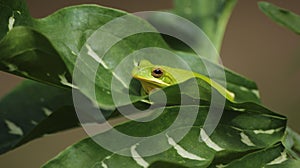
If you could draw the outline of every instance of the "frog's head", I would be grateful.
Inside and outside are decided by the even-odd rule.
[[[164,66],[159,66],[151,64],[148,60],[141,60],[138,65],[133,69],[132,74],[133,78],[134,78],[140,81],[146,93],[148,93],[154,89],[158,88],[162,88],[176,83],[176,81],[171,74],[167,72]]]

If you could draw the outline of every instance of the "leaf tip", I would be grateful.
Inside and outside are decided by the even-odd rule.
[[[260,1],[258,2],[257,3],[259,8],[262,10],[266,9],[267,7],[271,5],[269,2],[264,1]]]

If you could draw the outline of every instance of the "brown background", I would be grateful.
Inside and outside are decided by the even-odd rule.
[[[256,0],[240,0],[237,5],[229,22],[225,37],[221,54],[223,64],[227,67],[257,82],[264,105],[277,112],[288,116],[290,126],[300,132],[299,125],[300,126],[299,118],[300,96],[299,88],[300,80],[300,37],[290,31],[275,24],[259,11]],[[0,167],[38,167],[69,145],[87,136],[82,129],[78,128],[35,140],[15,150],[0,156]],[[162,0],[143,1],[139,0],[123,0],[119,1],[115,0],[97,0],[91,1],[83,0],[61,1],[55,1],[27,0],[31,13],[35,17],[43,17],[65,6],[86,3],[95,3],[132,12],[147,10],[155,10],[168,9],[172,7],[172,2],[169,0],[160,1]],[[0,72],[0,97],[11,89],[20,82],[20,78]],[[269,0],[269,1],[300,14],[300,0]]]

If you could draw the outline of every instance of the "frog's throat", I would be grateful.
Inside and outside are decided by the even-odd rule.
[[[141,82],[143,88],[148,95],[151,91],[155,91],[153,90],[161,88],[163,87],[157,85],[153,83],[143,82]]]
[[[141,82],[143,88],[147,94],[148,93],[149,93],[154,90],[157,89],[169,86],[171,84],[168,84],[162,81],[158,80],[156,81],[144,79],[140,79],[136,78]]]

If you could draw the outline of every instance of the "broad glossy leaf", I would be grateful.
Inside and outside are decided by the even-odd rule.
[[[79,122],[73,105],[72,94],[71,90],[54,87],[31,81],[25,81],[16,88],[16,89],[4,97],[0,102],[0,123],[1,127],[0,132],[0,154],[15,148],[31,140],[42,136],[46,134],[52,133],[72,128],[79,126]],[[112,113],[107,111],[103,114],[106,118]]]
[[[271,147],[264,149],[248,154],[241,158],[235,160],[227,164],[223,164],[215,165],[220,167],[237,168],[243,167],[248,168],[258,167],[273,168],[296,168],[300,166],[300,162],[289,157],[285,149],[282,144],[278,144]]]
[[[208,167],[213,168],[217,167],[235,168],[239,168],[243,167],[248,168],[258,167],[275,168],[297,168],[300,166],[300,162],[299,160],[295,160],[291,158],[287,154],[284,147],[280,144],[277,144],[273,146],[266,149],[259,150],[248,154],[240,158],[232,159],[230,159],[229,163],[225,164],[223,163],[219,163],[217,164],[213,163]],[[181,166],[176,164],[174,164],[167,162],[157,162],[155,163],[150,165],[150,167],[154,167],[156,168],[160,167],[173,168],[173,167],[180,168],[185,168],[185,166]]]
[[[79,71],[87,77],[83,82],[92,83],[94,79],[89,72],[95,73],[95,86],[97,102],[103,108],[114,109],[115,105],[112,100],[110,83],[114,76],[114,71],[118,64],[129,54],[146,47],[156,47],[169,49],[158,33],[144,33],[133,35],[123,38],[112,46],[106,54],[100,54],[103,47],[109,44],[111,38],[99,40],[91,47],[84,45],[88,38],[101,26],[116,18],[126,15],[125,12],[93,5],[82,5],[63,9],[43,19],[27,19],[29,22],[22,22],[15,18],[14,26],[24,25],[28,27],[14,27],[1,42],[2,48],[0,52],[4,51],[5,65],[1,66],[3,70],[9,71],[16,68],[12,65],[18,64],[17,68],[21,71],[18,75],[60,86],[75,86],[70,84],[71,80],[69,74],[73,74],[76,58],[84,52],[90,58],[86,63],[86,69]],[[204,143],[199,143],[198,139],[200,130],[208,107],[201,107],[202,116],[198,116],[196,124],[188,134],[179,144],[184,149],[206,159],[202,161],[192,160],[183,157],[173,148],[157,156],[146,158],[148,163],[157,163],[161,161],[171,162],[176,165],[186,162],[186,166],[195,165],[207,166],[219,155],[243,154],[250,150],[262,148],[280,141],[285,125],[286,119],[254,104],[248,103],[234,105],[236,112],[228,107],[222,119],[221,124],[211,138],[225,150],[220,153],[211,149]],[[138,166],[134,159],[115,155],[95,145],[89,138],[77,144],[64,152],[56,159],[50,162],[48,166],[56,166],[61,167],[61,163],[67,166],[96,166],[103,164],[120,166],[120,162],[133,167]],[[176,116],[176,107],[171,107],[157,120],[147,123],[130,122],[116,127],[121,131],[138,136],[142,136],[159,132],[168,127]],[[255,94],[251,94],[252,90],[256,90],[255,84],[231,72],[227,72],[229,80],[232,84],[229,89],[236,90],[240,102],[248,100],[256,102],[260,101]],[[40,135],[43,130],[51,132],[67,128],[65,125],[49,128],[52,122],[61,119],[55,112],[37,127],[28,129],[33,131],[21,141],[13,143],[18,145]],[[129,16],[136,24],[132,24],[133,29],[138,24],[149,29],[153,29],[148,23],[134,16]],[[15,41],[22,44],[19,49],[26,52],[18,55],[19,61],[14,56],[14,51],[8,47],[14,47]],[[93,98],[89,85],[83,83],[78,89],[93,100]],[[131,84],[129,89],[133,94],[132,100],[135,102],[144,98],[137,95],[139,91]],[[33,71],[24,64],[27,58],[30,58],[30,63],[36,67]],[[49,66],[39,72],[35,71],[47,62],[58,67]],[[12,118],[10,123],[5,123],[7,128],[16,126],[17,121]],[[121,70],[128,75],[131,71],[133,63]],[[105,33],[111,36],[116,36],[117,31],[106,29]],[[96,53],[100,63],[91,56],[91,49]],[[166,136],[161,145],[168,145]],[[27,53],[29,48],[34,48],[34,52]],[[122,90],[117,90],[118,95],[124,94]],[[96,62],[99,67],[95,68],[91,65]],[[131,102],[123,101],[120,105],[125,105]],[[47,73],[50,73],[52,78],[47,78]],[[56,111],[66,111],[63,107]],[[195,69],[204,67],[194,65]],[[118,28],[122,29],[123,24],[119,24]],[[7,15],[8,24],[11,15]],[[25,43],[27,39],[31,39],[29,43]],[[103,159],[111,155],[111,159]],[[43,55],[50,59],[44,60]],[[130,146],[124,150],[130,151]],[[218,76],[213,77],[218,81]],[[116,142],[111,138],[111,143]],[[20,134],[20,128],[16,132]],[[19,31],[23,33],[12,33]],[[118,76],[122,79],[123,75]],[[88,153],[88,155],[81,154]]]
[[[43,82],[66,87],[77,87],[71,84],[71,79],[70,75],[73,71],[76,59],[79,53],[87,39],[93,33],[101,26],[110,21],[127,13],[94,5],[82,5],[63,9],[43,19],[31,19],[30,24],[25,22],[19,24],[30,26],[30,28],[24,27],[16,27],[10,31],[0,44],[0,48],[3,54],[1,57],[2,66],[2,70]],[[98,67],[89,69],[95,61],[91,58],[85,61],[90,63],[80,70],[85,78],[82,79],[82,84],[79,89],[81,91],[91,99],[96,99],[101,108],[112,109],[116,106],[112,99],[111,88],[110,84],[113,76],[113,72],[122,59],[133,52],[146,47],[152,47],[167,48],[165,43],[159,35],[154,33],[143,33],[130,36],[123,39],[111,47],[109,51],[104,55],[99,57],[106,64],[104,65],[97,63]],[[258,102],[258,98],[253,93],[257,93],[255,84],[228,71],[230,83],[228,85],[229,89],[235,90],[238,98],[244,101],[249,100]],[[144,21],[133,16],[129,16],[132,20],[134,27],[141,27],[146,29],[155,31],[149,24]],[[197,72],[205,74],[205,69],[200,62],[186,56],[187,60]],[[110,43],[107,39],[97,40],[97,46],[92,48],[96,52],[102,49],[101,47]],[[143,98],[133,95],[131,100],[135,102]],[[117,105],[125,105],[132,102],[127,101],[122,101]],[[110,31],[105,32],[109,35],[118,34],[118,32]],[[126,68],[127,74],[130,74],[132,68]],[[122,91],[117,91],[118,95],[127,94]],[[211,63],[212,68],[217,67],[219,71],[220,68]],[[95,90],[91,89],[90,85],[95,85]],[[130,86],[129,90],[137,90]],[[93,72],[95,75],[95,81],[93,81]],[[118,78],[122,78],[125,75],[119,75]],[[242,86],[236,86],[241,83],[245,84]],[[195,67],[195,63],[200,63]],[[142,41],[141,44],[136,42]],[[252,95],[247,93],[253,92]],[[96,93],[95,97],[91,96]]]
[[[71,94],[70,90],[60,89],[31,81],[25,81],[17,87],[13,92],[2,98],[0,105],[1,141],[1,153],[2,153],[26,142],[31,139],[41,136],[46,133],[50,133],[55,127],[70,128],[79,125],[74,112]],[[61,117],[61,121],[55,121],[48,125],[44,130],[33,131],[38,127],[49,118],[50,121],[54,116],[58,116],[56,119]],[[68,120],[70,122],[64,122],[64,120]]]
[[[35,21],[33,27],[35,28],[47,36],[60,54],[70,72],[73,73],[76,59],[79,54],[82,57],[87,54],[87,58],[77,65],[86,65],[77,71],[83,75],[74,83],[82,83],[77,87],[89,98],[97,101],[101,108],[108,109],[114,109],[116,105],[112,100],[111,83],[115,67],[129,54],[146,47],[155,47],[166,48],[166,45],[158,33],[139,33],[126,37],[118,39],[119,41],[110,48],[105,48],[105,46],[109,46],[113,37],[120,37],[123,32],[115,32],[114,30],[125,25],[130,26],[121,30],[135,30],[135,28],[155,31],[155,29],[146,22],[139,18],[128,14],[125,23],[122,22],[117,24],[113,27],[106,26],[106,29],[101,27],[112,20],[127,14],[124,12],[94,5],[82,5],[63,9],[45,18]],[[96,31],[100,27],[106,30],[100,31],[104,36],[108,36],[110,40],[103,38],[90,39],[91,42],[83,46],[89,37]],[[91,50],[96,53],[101,62],[100,65],[90,54]],[[118,105],[125,105],[132,102],[127,101],[121,101]],[[106,50],[109,49],[107,53],[103,54],[98,54],[98,51]],[[121,91],[117,91],[117,95],[128,94]],[[117,74],[117,79],[124,78],[123,76]],[[139,97],[134,97],[135,101],[141,100]],[[127,73],[131,73],[131,69],[127,69]],[[91,86],[95,85],[93,90]],[[95,93],[95,97],[91,96]]]
[[[94,5],[81,5],[65,8],[45,18],[39,19],[31,19],[30,22],[21,22],[13,27],[1,42],[0,46],[0,50],[3,54],[0,58],[2,64],[0,68],[5,71],[43,82],[50,84],[59,85],[69,87],[78,88],[71,83],[72,80],[70,76],[73,72],[76,60],[86,40],[100,27],[112,20],[127,14],[121,11]],[[107,109],[113,109],[115,106],[111,100],[110,87],[110,83],[115,66],[119,64],[121,60],[129,54],[144,47],[155,47],[166,48],[166,45],[159,34],[151,33],[140,33],[123,39],[111,48],[107,54],[101,56],[105,65],[100,64],[99,67],[92,67],[85,59],[86,69],[92,69],[85,74],[87,79],[94,77],[88,72],[94,72],[98,71],[95,82],[89,81],[96,86],[93,92],[97,92],[97,100],[100,106]],[[143,28],[154,31],[156,30],[146,22],[134,16],[128,15],[132,22],[131,26],[136,27],[138,23]],[[95,99],[87,89],[91,87],[83,85],[79,89],[91,99]],[[99,44],[96,51],[109,44],[109,42],[106,38],[96,42]],[[108,31],[107,35],[116,36],[116,32]],[[14,18],[16,22],[23,18]],[[17,27],[21,25],[28,26],[23,28]],[[118,29],[122,23],[116,26]],[[3,4],[7,6],[12,4]],[[25,12],[22,14],[27,16]],[[86,71],[81,69],[79,71]]]
[[[248,108],[244,111],[225,110],[218,126],[210,137],[209,141],[199,141],[199,135],[202,139],[207,133],[202,129],[209,107],[185,106],[181,106],[180,108],[192,112],[195,108],[199,108],[199,112],[195,121],[189,132],[181,139],[178,134],[185,124],[187,126],[190,119],[186,117],[186,122],[182,123],[173,129],[168,129],[180,113],[178,112],[179,107],[174,106],[165,108],[161,115],[153,120],[145,123],[132,121],[116,126],[115,129],[130,136],[139,137],[146,137],[162,133],[163,137],[154,143],[149,149],[169,147],[169,149],[161,153],[151,156],[133,158],[146,151],[145,150],[145,141],[136,141],[128,142],[122,150],[124,153],[128,153],[129,157],[116,154],[109,151],[96,144],[90,137],[68,148],[48,163],[43,167],[91,167],[95,166],[110,167],[145,167],[153,164],[162,165],[166,165],[170,164],[185,167],[207,167],[212,163],[214,159],[225,157],[226,158],[234,158],[243,156],[256,150],[268,147],[280,141],[285,129],[286,119],[283,117],[254,104],[248,104]],[[110,137],[112,132],[108,131],[94,137],[102,140],[107,139],[111,144],[120,143],[118,140]],[[159,109],[154,109],[152,115],[159,111]]]
[[[76,59],[82,47],[82,46],[94,31],[98,29],[98,28],[111,20],[126,14],[126,13],[121,11],[95,5],[79,5],[65,8],[58,11],[52,14],[47,17],[40,19],[35,19],[32,27],[38,31],[42,33],[49,39],[64,61],[70,72],[72,73]],[[100,44],[106,41],[101,41]]]
[[[22,26],[18,26],[7,33],[7,34],[0,42],[0,49],[1,53],[0,60],[0,69],[7,72],[27,78],[31,79],[45,83],[62,87],[69,87],[65,85],[71,80],[70,73],[69,73],[64,63],[60,57],[47,38],[40,33],[35,30],[31,28]]]
[[[298,34],[300,34],[300,16],[286,9],[281,8],[268,2],[259,2],[258,4],[261,11],[265,14],[271,19],[278,24],[283,26]]]

